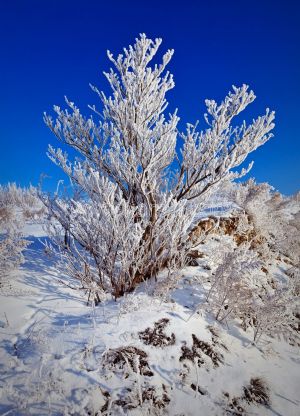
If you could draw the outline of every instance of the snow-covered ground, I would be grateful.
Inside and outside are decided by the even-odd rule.
[[[94,308],[86,305],[86,299],[80,294],[62,286],[59,282],[61,276],[45,252],[40,241],[43,237],[43,231],[38,225],[27,225],[26,233],[33,244],[25,251],[26,263],[0,289],[0,415],[156,415],[165,414],[173,416],[242,414],[257,415],[296,416],[300,414],[300,359],[299,350],[286,342],[264,337],[257,346],[252,345],[252,333],[243,331],[238,324],[219,325],[208,314],[195,312],[203,299],[203,285],[208,273],[204,266],[188,267],[180,273],[177,286],[167,294],[164,289],[164,274],[155,282],[148,282],[134,294],[130,294],[116,302],[109,300]],[[270,406],[251,404],[242,399],[244,386],[248,386],[251,378],[262,378],[270,389]],[[192,343],[202,346],[202,353],[197,357],[192,357]],[[284,277],[284,268],[279,265],[272,271],[279,277]]]

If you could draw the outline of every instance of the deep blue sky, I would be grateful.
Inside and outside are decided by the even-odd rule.
[[[203,125],[204,98],[222,99],[233,84],[238,85],[246,82],[256,92],[257,100],[243,113],[247,121],[263,112],[266,107],[276,110],[276,123],[275,138],[250,156],[256,162],[251,173],[259,182],[267,181],[282,193],[289,194],[299,189],[300,167],[300,4],[297,0],[205,1],[155,1],[45,0],[7,0],[0,3],[0,183],[15,181],[20,185],[37,184],[42,171],[52,177],[45,182],[45,188],[53,189],[57,180],[64,176],[46,157],[47,144],[59,145],[57,141],[41,120],[44,111],[50,112],[53,104],[62,105],[64,94],[86,111],[87,104],[97,104],[97,98],[89,88],[89,81],[102,89],[107,84],[101,72],[109,67],[105,49],[119,54],[123,46],[128,46],[140,32],[144,32],[150,37],[163,37],[162,49],[175,48],[175,54],[170,66],[175,78],[176,87],[169,95],[170,109],[178,107],[182,122],[193,122],[198,118]]]

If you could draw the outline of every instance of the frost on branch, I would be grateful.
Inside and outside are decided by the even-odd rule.
[[[240,88],[234,87],[232,91],[219,106],[214,100],[206,100],[207,112],[205,118],[209,127],[206,131],[197,132],[197,125],[188,124],[186,133],[182,135],[184,142],[182,152],[182,160],[176,190],[178,199],[186,198],[190,200],[199,198],[211,188],[225,179],[230,180],[242,177],[252,168],[251,162],[247,169],[243,169],[240,173],[231,171],[246,159],[247,155],[263,144],[273,135],[269,132],[273,129],[274,112],[267,110],[265,115],[254,120],[248,127],[245,122],[239,127],[231,127],[231,121],[255,99],[253,91],[248,92],[248,86],[244,85]]]
[[[249,125],[232,126],[232,120],[254,100],[254,94],[247,86],[237,87],[219,104],[212,100],[207,100],[206,130],[198,132],[197,125],[188,124],[186,133],[178,134],[178,120],[177,111],[166,116],[167,101],[166,93],[174,87],[173,76],[165,69],[173,54],[172,49],[165,53],[160,64],[152,64],[162,39],[149,40],[143,33],[132,46],[116,57],[108,51],[108,57],[113,66],[105,75],[113,92],[109,96],[92,86],[100,99],[102,110],[92,106],[94,117],[84,117],[74,103],[66,99],[68,109],[64,110],[55,105],[56,120],[45,114],[45,122],[60,141],[75,149],[80,157],[72,161],[63,150],[49,146],[49,158],[59,166],[82,192],[82,200],[71,199],[67,203],[57,197],[53,199],[44,197],[44,201],[55,218],[72,236],[74,256],[78,258],[78,250],[86,258],[94,271],[92,279],[100,289],[111,291],[117,296],[133,289],[137,283],[156,274],[162,267],[179,267],[193,246],[189,234],[198,212],[204,205],[209,192],[214,190],[226,180],[232,180],[246,174],[247,169],[238,173],[232,171],[246,159],[247,155],[269,139],[273,128],[274,112],[268,111]],[[69,246],[64,252],[67,257],[71,254]],[[183,141],[183,146],[177,146],[179,136]]]

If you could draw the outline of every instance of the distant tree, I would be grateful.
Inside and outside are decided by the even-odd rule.
[[[243,211],[238,213],[240,220],[239,226],[252,240],[252,246],[263,258],[267,260],[278,256],[278,254],[282,254],[290,258],[294,264],[298,264],[300,260],[300,204],[296,195],[291,197],[285,197],[278,192],[275,192],[273,187],[266,183],[257,184],[253,179],[251,179],[245,183],[229,185],[228,197]]]
[[[214,314],[217,321],[222,321],[230,317],[238,317],[241,312],[252,302],[253,294],[253,286],[254,278],[253,274],[257,271],[261,263],[257,257],[256,253],[250,250],[248,244],[244,244],[232,250],[225,251],[219,264],[215,271],[210,278],[210,288],[207,295],[208,310]]]
[[[17,209],[20,217],[25,221],[29,220],[31,221],[36,220],[40,220],[46,213],[45,207],[42,203],[39,197],[38,193],[38,189],[31,185],[27,188],[25,187],[23,188],[18,186],[14,183],[9,183],[6,188],[10,199],[10,203],[15,206],[15,209]]]
[[[10,184],[6,186],[0,185],[0,279],[3,283],[3,278],[7,277],[8,273],[18,267],[24,260],[23,251],[28,245],[29,241],[25,240],[22,233],[23,229],[25,216],[22,208],[28,205],[34,200],[41,208],[39,200],[33,188],[26,190],[18,187],[14,184]]]
[[[91,286],[114,293],[115,298],[133,289],[138,282],[156,274],[158,270],[171,263],[179,267],[185,255],[190,249],[189,231],[199,210],[204,207],[209,194],[225,181],[239,178],[249,171],[251,164],[240,172],[232,171],[246,159],[248,154],[266,142],[272,135],[274,112],[268,111],[249,125],[232,126],[232,120],[256,98],[246,85],[239,88],[235,87],[219,105],[213,100],[206,100],[207,112],[205,118],[209,128],[198,132],[198,124],[187,124],[186,132],[178,134],[178,111],[166,117],[165,112],[167,106],[166,93],[174,87],[173,76],[165,69],[173,54],[173,49],[165,53],[160,64],[149,65],[154,59],[162,39],[149,40],[143,33],[135,43],[115,58],[109,51],[107,56],[115,68],[104,74],[112,90],[111,97],[92,86],[102,102],[103,110],[91,107],[97,119],[83,116],[73,102],[66,100],[69,110],[63,110],[55,105],[56,120],[45,114],[45,122],[61,142],[76,150],[81,157],[73,161],[61,150],[49,146],[49,158],[66,173],[74,185],[83,191],[83,199],[65,201],[57,196],[53,198],[44,196],[44,202],[63,229],[69,224],[70,246],[61,250],[62,261],[76,265],[73,276],[80,280],[82,288],[89,290]],[[56,242],[60,245],[59,230],[56,234]],[[182,143],[179,147],[179,137]]]
[[[251,327],[253,328],[253,340],[256,344],[262,336],[265,335],[275,337],[283,336],[285,339],[289,340],[298,345],[300,340],[298,332],[299,314],[299,293],[296,295],[294,282],[292,281],[282,287],[278,287],[271,291],[261,290],[257,292],[257,296],[253,296],[252,301],[244,310],[242,317],[244,328]],[[299,280],[297,283],[299,288]]]

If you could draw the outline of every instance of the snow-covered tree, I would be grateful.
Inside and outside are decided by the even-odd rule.
[[[296,329],[299,321],[299,315],[297,318],[297,311],[299,314],[299,294],[296,296],[294,289],[294,282],[275,289],[271,291],[262,290],[257,292],[257,296],[253,296],[252,301],[244,310],[243,321],[244,328],[253,327],[253,341],[258,342],[262,335],[267,335],[273,337],[277,337],[281,336],[295,343],[299,343],[299,336]]]
[[[211,277],[210,282],[211,285],[207,295],[208,308],[215,316],[217,320],[222,321],[229,317],[237,317],[242,310],[246,307],[246,305],[252,302],[254,282],[255,280],[254,274],[261,264],[255,252],[249,250],[249,245],[245,244],[240,246],[233,250],[229,250],[223,254],[222,260]]]
[[[247,236],[248,240],[251,241],[251,247],[255,249],[265,260],[276,258],[279,253],[283,254],[291,259],[295,265],[299,262],[300,248],[300,205],[296,196],[290,197],[285,197],[278,192],[275,192],[273,187],[266,183],[258,184],[252,179],[244,183],[228,185],[228,199],[234,202],[239,211],[234,214],[239,217],[239,228],[238,232]]]
[[[283,201],[283,204],[278,208],[281,212],[285,219],[285,224],[282,237],[277,243],[278,251],[291,259],[294,267],[299,269],[300,265],[300,201],[292,197],[287,199],[287,201]]]
[[[188,124],[185,133],[178,133],[178,116],[176,111],[167,116],[165,111],[167,107],[166,93],[174,87],[173,77],[166,69],[174,50],[169,50],[163,55],[162,62],[151,65],[161,43],[161,39],[150,40],[143,33],[133,45],[115,58],[109,51],[108,57],[114,68],[104,74],[112,90],[111,97],[93,87],[99,97],[103,108],[90,107],[95,116],[84,117],[74,103],[66,99],[68,109],[64,110],[55,105],[56,121],[49,115],[45,115],[45,122],[61,142],[76,150],[80,157],[73,160],[62,150],[49,146],[49,158],[68,175],[74,185],[83,191],[81,200],[64,201],[57,196],[53,198],[44,197],[44,201],[53,215],[63,228],[67,227],[74,245],[68,249],[78,259],[78,250],[87,256],[94,272],[92,280],[99,288],[113,291],[116,297],[132,289],[138,282],[152,275],[175,259],[181,259],[190,249],[189,231],[194,222],[197,212],[204,206],[209,193],[225,181],[241,177],[251,168],[233,171],[246,159],[247,155],[266,142],[272,135],[274,113],[268,110],[248,126],[243,122],[239,127],[232,124],[235,117],[256,98],[246,85],[236,88],[219,104],[212,100],[206,100],[207,112],[205,117],[208,127],[202,131],[198,131],[198,124]]]
[[[38,195],[38,189],[31,185],[27,188],[18,186],[14,183],[7,184],[7,191],[9,195],[10,201],[16,208],[19,214],[23,219],[24,221],[31,220],[37,220],[44,216],[46,212],[45,208],[40,199]]]
[[[18,267],[24,260],[23,251],[27,246],[30,243],[24,239],[22,233],[24,222],[23,214],[18,203],[22,198],[22,194],[23,190],[14,184],[10,184],[6,186],[0,185],[0,279],[5,278],[10,271]]]

